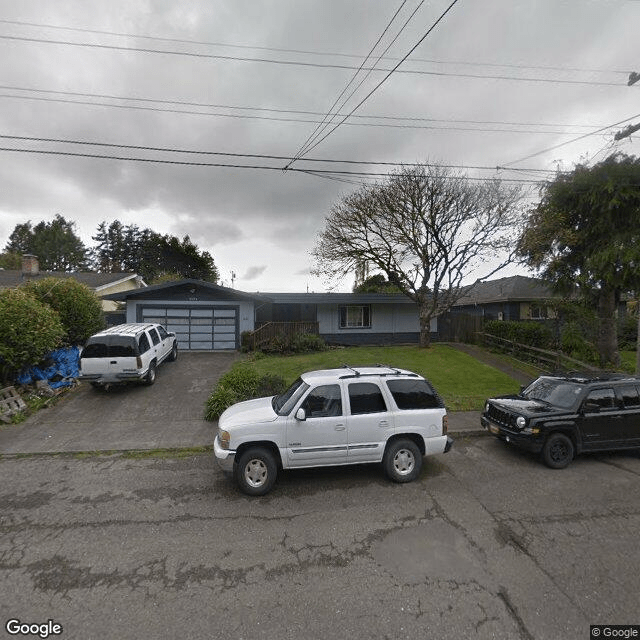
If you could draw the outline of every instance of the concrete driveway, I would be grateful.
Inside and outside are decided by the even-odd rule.
[[[215,434],[214,424],[203,420],[204,404],[219,378],[240,356],[236,353],[190,353],[182,352],[176,362],[167,362],[159,367],[155,384],[151,387],[140,385],[113,387],[108,391],[95,389],[84,382],[54,406],[40,411],[19,425],[10,425],[0,429],[0,453],[4,454],[147,449],[212,445]]]

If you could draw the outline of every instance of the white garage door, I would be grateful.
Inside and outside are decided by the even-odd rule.
[[[179,348],[183,350],[233,350],[237,348],[236,340],[238,316],[236,308],[203,307],[189,308],[142,307],[141,322],[157,322],[166,327],[167,331],[175,333],[177,338]]]

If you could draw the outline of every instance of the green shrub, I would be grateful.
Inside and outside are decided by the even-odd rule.
[[[213,420],[219,417],[225,409],[235,403],[255,398],[272,396],[282,393],[286,388],[285,380],[281,376],[274,374],[260,374],[240,364],[236,366],[221,377],[216,388],[206,402],[205,415],[205,420]]]
[[[326,350],[326,343],[319,335],[313,334],[297,334],[290,340],[290,350],[294,353],[303,353],[321,351]]]
[[[636,348],[638,327],[638,319],[637,315],[626,314],[619,322],[618,327],[618,340],[620,349],[634,350]]]
[[[489,321],[485,323],[484,332],[501,338],[529,346],[540,348],[552,348],[554,345],[552,330],[544,324],[532,321]]]
[[[597,363],[599,359],[597,350],[594,345],[585,339],[583,331],[579,323],[574,320],[563,325],[561,333],[561,348],[562,352],[573,358],[586,362],[590,362]]]
[[[4,376],[10,372],[15,374],[25,367],[37,364],[49,352],[60,346],[65,331],[58,314],[53,308],[39,301],[22,288],[12,288],[0,292],[0,359],[4,365]]]
[[[88,337],[102,329],[105,325],[101,302],[95,293],[87,286],[71,278],[49,278],[30,280],[21,287],[41,302],[49,305],[58,313],[65,331],[63,342],[68,345],[79,345],[84,343]]]

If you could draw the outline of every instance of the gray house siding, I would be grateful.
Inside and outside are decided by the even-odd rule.
[[[416,307],[412,304],[378,304],[372,303],[368,305],[369,309],[370,327],[340,327],[341,314],[340,307],[349,305],[334,303],[332,304],[317,304],[317,318],[319,325],[319,334],[329,343],[346,345],[387,344],[417,343],[419,339],[419,322]],[[437,319],[433,318],[431,324],[431,334],[437,333]],[[357,304],[356,306],[366,306]]]

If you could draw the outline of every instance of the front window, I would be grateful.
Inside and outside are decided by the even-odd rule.
[[[524,398],[532,400],[539,400],[546,403],[568,409],[574,406],[576,400],[581,393],[583,389],[581,385],[563,380],[552,379],[548,378],[539,378],[526,388],[521,394]]]
[[[307,417],[311,418],[334,417],[342,415],[342,405],[340,385],[323,385],[315,388],[308,394],[301,406],[305,411]]]
[[[549,317],[548,310],[546,306],[531,306],[530,311],[530,315],[531,319],[546,319]]]
[[[275,412],[279,415],[288,415],[301,397],[308,389],[309,387],[300,377],[283,394],[276,396],[272,399],[272,406]]]
[[[349,306],[340,306],[340,328],[371,328],[371,311],[369,305],[349,305]]]

